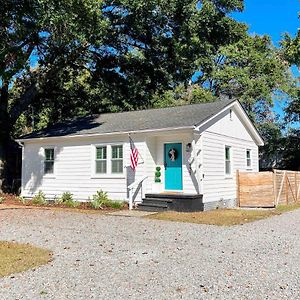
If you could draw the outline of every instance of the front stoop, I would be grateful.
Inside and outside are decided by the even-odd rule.
[[[193,194],[167,194],[146,194],[144,199],[143,197],[143,202],[138,205],[138,209],[144,211],[152,211],[156,212],[161,211],[170,211],[186,212],[203,211],[204,206],[202,201],[203,199],[203,195]]]

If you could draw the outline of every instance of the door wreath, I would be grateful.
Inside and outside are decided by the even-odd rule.
[[[168,153],[168,155],[171,161],[175,161],[177,159],[178,155],[178,153],[176,149],[172,148],[171,148]]]

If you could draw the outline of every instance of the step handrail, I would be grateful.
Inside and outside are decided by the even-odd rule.
[[[134,202],[133,197],[134,193],[133,192],[132,193],[133,189],[137,188],[141,185],[142,185],[146,178],[147,180],[148,176],[143,176],[143,177],[138,179],[134,182],[128,186],[129,209],[130,210],[132,210],[134,205]]]

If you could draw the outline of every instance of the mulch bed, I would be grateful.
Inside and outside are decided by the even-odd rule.
[[[104,207],[101,209],[96,209],[92,207],[91,207],[89,202],[81,202],[79,203],[81,204],[76,207],[72,207],[62,204],[58,204],[53,201],[49,201],[47,205],[40,205],[34,204],[33,205],[32,200],[27,200],[26,203],[22,203],[18,198],[17,195],[0,193],[0,197],[3,197],[5,200],[1,203],[7,206],[17,206],[43,208],[62,208],[78,210],[82,210],[103,211],[108,211],[127,210],[129,205],[125,204],[121,209],[117,209],[110,207]]]

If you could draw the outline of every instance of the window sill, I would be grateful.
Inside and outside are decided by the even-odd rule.
[[[123,174],[109,174],[97,175],[95,174],[91,176],[91,179],[125,179],[125,175]]]
[[[223,178],[228,179],[233,179],[233,175],[225,175],[225,177]]]

